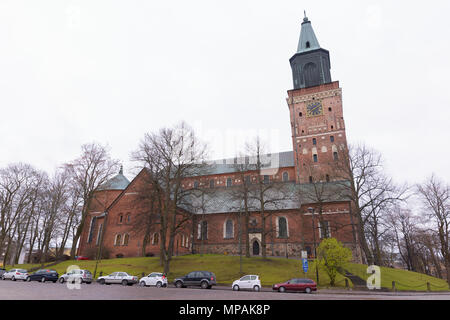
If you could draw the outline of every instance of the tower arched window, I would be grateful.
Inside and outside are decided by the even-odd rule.
[[[231,187],[232,185],[232,179],[231,178],[227,178],[226,185],[227,187]]]
[[[289,178],[289,176],[288,172],[283,172],[282,176],[283,182],[288,182]]]
[[[195,189],[199,188],[199,182],[198,181],[194,181],[194,188],[197,188]]]
[[[314,154],[313,157],[314,162],[317,163],[318,161],[318,155],[316,154]]]
[[[211,179],[209,183],[210,187],[210,188],[214,188],[215,183],[213,179]]]
[[[308,40],[306,43],[306,48],[310,48],[310,43]]]

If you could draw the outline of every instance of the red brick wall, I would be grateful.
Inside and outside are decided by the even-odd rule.
[[[332,181],[334,174],[333,165],[334,161],[333,152],[335,151],[339,153],[342,147],[348,150],[347,145],[342,104],[342,93],[339,87],[339,82],[332,83],[310,88],[294,90],[288,91],[288,103],[291,121],[291,125],[293,140],[293,145],[297,174],[297,182],[308,183],[311,175],[315,181],[321,180],[325,181],[327,173],[330,177]],[[307,105],[313,101],[322,101],[323,113],[321,116],[307,117]],[[318,162],[314,163],[313,158],[313,154],[317,154]],[[316,139],[316,145],[313,145],[313,139]],[[330,141],[333,136],[334,142]]]
[[[300,251],[303,250],[303,243],[308,246],[313,250],[314,246],[314,238],[312,224],[312,216],[307,210],[310,205],[303,205],[300,210],[286,210],[278,212],[274,212],[266,221],[266,230],[272,230],[271,234],[267,235],[267,255],[285,256],[287,247],[289,256],[295,256],[300,257]],[[232,214],[207,214],[203,216],[199,215],[195,217],[194,248],[195,252],[214,253],[222,253],[227,252],[233,254],[239,254],[238,221],[238,216],[236,212]],[[347,246],[353,246],[353,239],[349,213],[349,202],[338,202],[328,204],[324,206],[323,213],[324,220],[329,222],[331,231],[331,237],[336,238]],[[276,222],[278,217],[287,217],[288,233],[288,238],[278,238],[276,231]],[[224,224],[227,219],[232,219],[234,223],[234,237],[231,239],[224,239]],[[207,240],[203,240],[198,239],[198,224],[205,219],[208,223],[208,236]],[[318,226],[319,218],[317,212],[314,217],[316,244],[318,247],[320,240]],[[252,213],[250,218],[257,218],[257,224],[255,228],[261,228],[261,221],[260,214],[256,213]],[[245,249],[245,229],[242,222],[242,245]]]

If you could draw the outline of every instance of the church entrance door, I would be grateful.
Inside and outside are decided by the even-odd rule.
[[[252,250],[253,248],[252,252],[253,250],[253,255],[259,255],[260,253],[260,246],[258,241],[256,239],[253,243]]]

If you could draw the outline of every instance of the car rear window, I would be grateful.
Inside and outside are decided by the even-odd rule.
[[[28,271],[24,269],[18,269],[18,272],[22,273],[26,273]]]

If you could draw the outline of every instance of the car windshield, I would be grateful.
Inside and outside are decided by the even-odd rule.
[[[21,273],[25,273],[28,271],[24,269],[18,269],[17,271]]]

